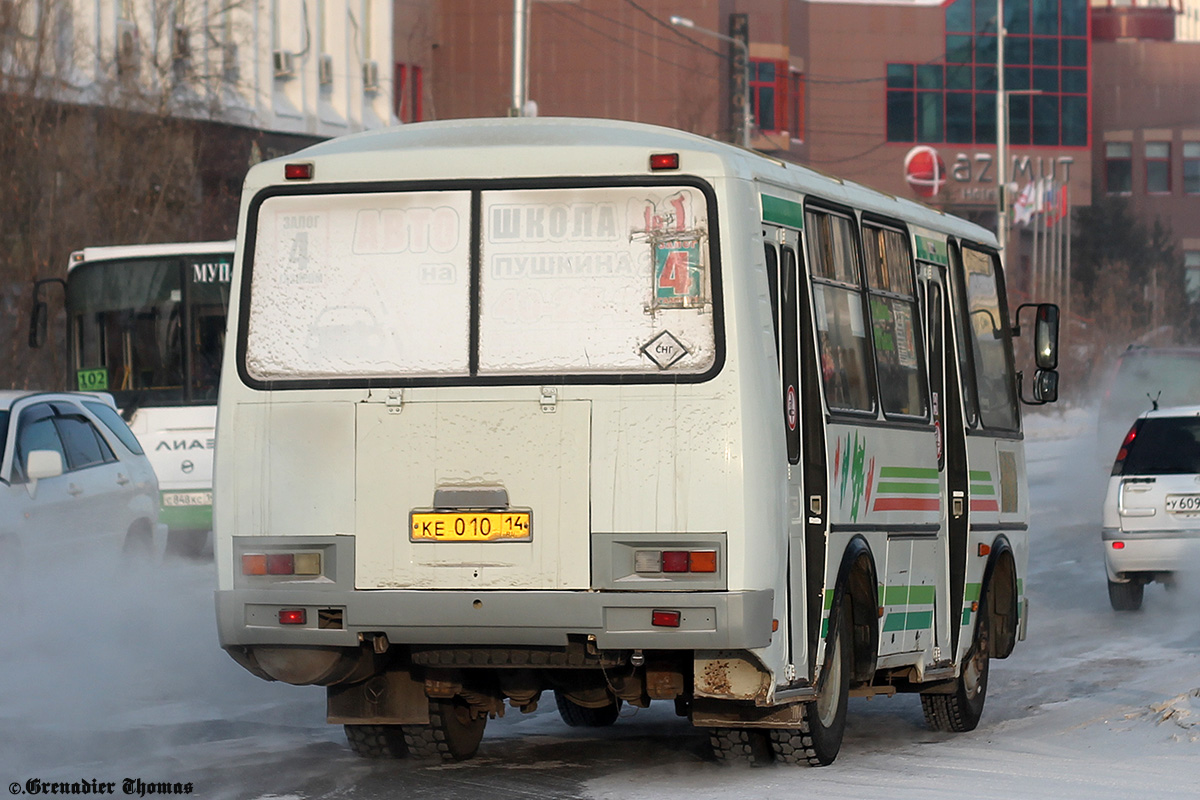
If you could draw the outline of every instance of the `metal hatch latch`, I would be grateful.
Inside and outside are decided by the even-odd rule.
[[[388,389],[388,394],[385,403],[388,414],[399,414],[402,412],[403,398],[403,390],[398,388]]]
[[[542,386],[541,389],[540,403],[542,412],[547,413],[555,413],[558,399],[558,391],[557,387]]]

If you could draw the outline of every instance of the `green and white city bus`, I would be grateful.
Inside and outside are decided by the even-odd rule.
[[[231,279],[234,241],[89,247],[71,254],[65,283],[69,377],[71,389],[110,392],[148,456],[159,479],[162,503],[159,519],[169,527],[168,548],[186,554],[197,554],[206,548],[212,526],[212,472],[217,394]],[[41,343],[37,323],[45,318],[44,303],[36,292],[32,344]]]
[[[424,123],[334,140],[250,169],[242,202],[218,428],[214,529],[220,645],[261,678],[327,687],[327,712],[359,754],[464,759],[476,753],[487,721],[510,706],[530,712],[548,690],[569,725],[610,725],[621,706],[664,701],[709,733],[716,757],[827,765],[839,753],[849,696],[919,692],[930,726],[969,731],[981,716],[990,659],[1007,657],[1025,633],[1029,511],[1012,328],[995,236],[968,221],[733,146],[657,126],[585,119],[495,119]],[[1037,403],[1055,399],[1057,308],[1036,307],[1037,372],[1025,390]]]

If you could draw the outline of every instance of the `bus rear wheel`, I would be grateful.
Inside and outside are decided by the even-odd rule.
[[[953,692],[948,694],[921,693],[923,713],[927,724],[933,730],[952,732],[967,732],[975,729],[981,718],[986,697],[990,661],[988,619],[986,606],[980,605],[975,640],[962,666]]]
[[[754,729],[717,728],[709,730],[709,740],[713,755],[718,762],[723,764],[746,763],[756,766],[770,764],[774,759],[771,742],[766,731]]]
[[[430,724],[426,725],[402,725],[404,741],[411,756],[422,760],[460,761],[474,756],[482,739],[487,720],[486,714],[472,717],[470,705],[459,698],[448,699],[429,699]]]
[[[826,646],[833,651],[828,657],[824,681],[817,699],[804,704],[801,728],[776,729],[770,730],[770,738],[776,758],[782,762],[796,765],[825,766],[836,760],[844,736],[849,692],[849,681],[852,668],[852,619],[848,596],[843,602],[840,617],[832,641]]]
[[[361,757],[370,758],[381,758],[390,757],[401,758],[407,756],[408,752],[401,727],[397,725],[365,725],[348,724],[344,726],[347,741],[352,751]]]

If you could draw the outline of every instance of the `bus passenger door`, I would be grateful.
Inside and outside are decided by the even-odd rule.
[[[801,364],[809,363],[811,345],[800,331],[807,331],[807,297],[800,260],[800,232],[792,228],[765,226],[767,262],[775,318],[782,392],[783,434],[786,444],[788,546],[787,553],[789,661],[795,668],[795,677],[811,677],[810,656],[814,651],[810,625],[815,611],[818,630],[821,610],[820,595],[823,572],[823,533],[817,583],[811,584],[808,577],[812,566],[805,557],[808,540],[805,530],[813,516],[812,504],[805,492],[807,471],[804,465],[806,448],[803,444],[813,423],[824,425],[819,403],[812,407],[818,395],[811,395],[802,376]],[[823,501],[816,500],[816,517],[823,518]],[[806,596],[805,586],[815,586],[813,597]]]
[[[954,658],[960,632],[959,617],[963,608],[968,526],[967,504],[968,478],[965,433],[960,380],[951,320],[946,268],[940,265],[923,264],[927,276],[926,285],[931,403],[936,434],[938,465],[945,489],[940,537],[944,543],[942,550],[946,561],[949,597],[938,597],[935,624],[935,643],[942,651],[944,659]]]

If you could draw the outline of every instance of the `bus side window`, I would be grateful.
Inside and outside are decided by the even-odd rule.
[[[764,244],[765,251],[766,267],[769,289],[777,358],[780,358],[779,289],[778,255],[774,244],[768,242]]]
[[[854,239],[853,222],[850,218],[822,211],[808,210],[806,214],[810,260],[813,283],[814,319],[817,329],[820,363],[826,399],[829,409],[873,412],[875,408],[868,372],[867,328],[864,319],[860,265]]]
[[[971,359],[971,346],[969,340],[968,326],[964,322],[966,315],[966,302],[963,295],[961,272],[962,259],[959,247],[952,243],[949,248],[952,267],[950,271],[950,307],[952,311],[957,358],[966,422],[970,427],[977,427],[979,419],[978,401],[975,389]]]
[[[868,225],[863,225],[863,249],[868,285],[870,311],[880,399],[885,415],[927,416],[927,395],[919,344],[921,332],[918,319],[912,258],[906,237],[901,231]]]

